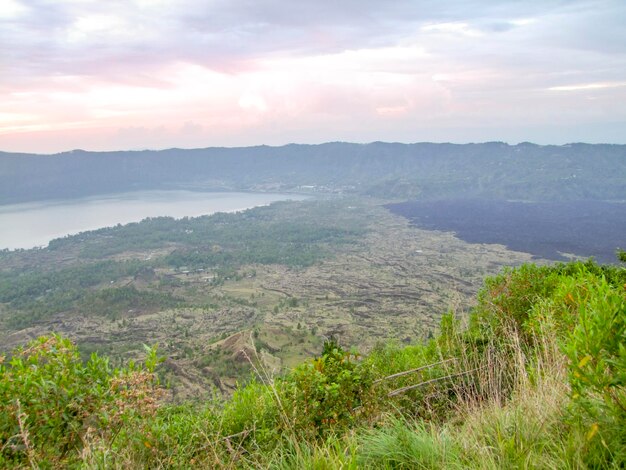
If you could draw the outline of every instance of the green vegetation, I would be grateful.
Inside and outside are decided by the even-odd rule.
[[[103,229],[76,236],[70,236],[52,241],[47,249],[12,253],[19,261],[15,268],[0,270],[0,304],[6,304],[9,312],[5,319],[10,328],[23,328],[58,313],[69,311],[116,317],[128,310],[202,306],[190,299],[186,301],[175,288],[183,283],[175,275],[186,274],[210,276],[212,286],[221,285],[229,279],[241,279],[240,267],[251,265],[269,265],[278,264],[294,268],[310,266],[326,257],[338,246],[353,242],[366,231],[357,214],[348,213],[340,219],[333,203],[311,202],[306,204],[290,203],[229,214],[223,213],[190,219],[154,218],[131,224]],[[160,255],[114,259],[116,255],[163,248],[168,247]],[[55,255],[65,260],[65,266],[55,269]],[[53,256],[53,261],[39,262],[42,256]],[[140,286],[128,285],[139,281]]]
[[[51,314],[71,309],[88,293],[90,288],[102,284],[106,284],[121,278],[138,275],[142,268],[141,263],[134,261],[120,262],[105,261],[89,264],[83,264],[58,270],[45,272],[37,270],[0,272],[0,303],[5,303],[17,313],[8,318],[9,324],[14,327],[27,326],[33,322]]]
[[[137,310],[145,311],[166,308],[173,308],[182,305],[184,300],[167,293],[162,293],[150,291],[140,291],[133,286],[126,286],[117,288],[107,288],[91,293],[80,299],[79,308],[92,314],[108,316],[113,319],[115,319],[127,313],[132,313]]]
[[[256,359],[256,350],[248,350],[255,377],[237,389],[230,399],[212,399],[181,405],[145,403],[146,391],[156,387],[151,371],[158,361],[155,351],[150,348],[145,370],[132,365],[122,370],[111,370],[104,359],[94,356],[86,363],[80,362],[71,343],[56,337],[41,339],[16,352],[0,366],[0,463],[6,466],[45,466],[208,468],[624,468],[626,458],[626,268],[577,262],[552,266],[524,265],[487,280],[467,323],[450,313],[443,317],[439,333],[426,342],[403,347],[389,343],[378,346],[364,359],[331,341],[326,343],[320,356],[301,364],[285,375],[274,377]]]
[[[101,229],[91,232],[81,246],[81,257],[87,259],[98,259],[126,252],[151,250],[169,246],[175,248],[161,261],[167,265],[175,267],[236,267],[246,264],[282,264],[288,266],[309,266],[327,255],[326,245],[350,243],[365,232],[359,221],[358,214],[345,214],[341,221],[336,218],[336,209],[331,202],[315,201],[300,202],[285,202],[236,213],[219,213],[212,215],[178,220],[168,217],[149,218],[137,223]],[[56,239],[49,244],[49,250],[59,250],[74,243],[77,238],[85,238],[85,235]]]
[[[343,198],[280,203],[243,212],[184,220],[156,219],[60,239],[51,248],[5,253],[0,264],[0,353],[6,353],[35,337],[56,332],[72,339],[85,358],[94,351],[107,355],[115,366],[141,358],[143,343],[158,342],[168,360],[159,373],[176,403],[217,393],[230,397],[238,384],[248,380],[250,365],[239,352],[256,346],[262,366],[275,375],[284,373],[320,352],[324,339],[335,336],[344,344],[357,344],[361,353],[368,354],[377,343],[395,339],[407,345],[437,333],[442,313],[452,308],[462,316],[469,310],[485,276],[497,273],[501,266],[526,262],[531,256],[497,247],[467,244],[448,234],[415,229],[383,208],[380,201]],[[262,254],[268,258],[250,264]],[[302,261],[311,254],[316,261]],[[92,258],[100,250],[104,258]],[[269,247],[260,254],[259,246]]]
[[[54,336],[40,338],[27,346],[14,351],[10,360],[6,365],[0,362],[0,440],[2,447],[0,466],[20,466],[27,463],[32,467],[65,465],[76,461],[76,455],[92,442],[112,446],[123,429],[131,422],[135,424],[146,419],[154,413],[160,392],[153,370],[158,362],[155,349],[148,348],[145,366],[139,367],[132,363],[123,369],[112,369],[106,359],[93,354],[86,364],[82,362],[75,347],[69,340]]]

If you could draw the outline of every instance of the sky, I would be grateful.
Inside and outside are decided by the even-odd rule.
[[[527,141],[548,145],[575,142],[626,143],[626,1],[402,0],[178,0],[0,0],[0,151],[51,153],[74,149],[107,150],[182,148],[346,141],[444,142]]]

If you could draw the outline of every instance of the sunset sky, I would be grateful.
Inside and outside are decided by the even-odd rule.
[[[0,150],[50,153],[73,149],[106,150],[182,147],[272,145],[334,141],[467,142],[493,141],[550,143],[585,142],[626,143],[626,1],[506,1],[484,0],[451,1],[351,0],[330,1],[194,0],[0,0]]]

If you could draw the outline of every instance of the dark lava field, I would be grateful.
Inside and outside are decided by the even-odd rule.
[[[455,232],[456,236],[469,243],[493,243],[505,245],[510,249],[529,253],[537,257],[555,260],[565,260],[564,254],[572,254],[579,258],[593,257],[601,263],[617,263],[615,253],[617,248],[626,249],[626,203],[598,201],[551,202],[528,202],[481,200],[450,200],[444,201],[412,201],[390,204],[385,206],[394,213],[408,218],[414,226],[424,229]]]

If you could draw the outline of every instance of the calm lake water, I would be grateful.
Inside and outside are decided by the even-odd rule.
[[[47,245],[50,240],[67,235],[114,225],[136,222],[148,217],[169,216],[177,218],[205,215],[221,212],[234,212],[283,200],[304,200],[306,196],[291,194],[263,193],[165,191],[138,191],[68,200],[45,201],[7,205],[0,205],[0,249],[30,248]]]

